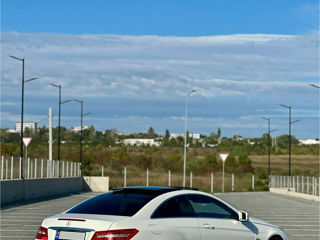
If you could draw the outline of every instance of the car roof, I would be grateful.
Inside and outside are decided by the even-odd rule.
[[[191,188],[178,187],[166,186],[136,186],[132,187],[126,187],[114,188],[113,187],[112,192],[117,193],[131,193],[142,194],[153,195],[158,196],[162,194],[174,191],[183,190],[197,190],[199,189]]]

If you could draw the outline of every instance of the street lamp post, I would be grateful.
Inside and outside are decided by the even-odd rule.
[[[60,153],[61,137],[61,105],[64,103],[70,102],[72,100],[67,100],[62,102],[61,99],[61,85],[52,84],[48,84],[54,87],[60,88],[59,89],[59,99],[58,106],[59,104],[58,115],[58,161],[60,161],[61,157]]]
[[[280,106],[281,106],[288,109],[289,111],[289,139],[288,137],[289,143],[289,179],[291,176],[291,126],[292,124],[297,122],[301,120],[299,120],[291,121],[291,106],[283,105],[285,104],[280,104]]]
[[[188,97],[193,93],[197,91],[194,89],[192,89],[186,96],[186,104],[185,121],[185,126],[184,143],[184,157],[183,174],[183,187],[185,187],[186,181],[186,155],[187,139],[187,120],[188,104]]]
[[[270,176],[270,118],[263,117],[261,118],[268,121],[268,176]]]
[[[83,121],[83,117],[89,115],[90,113],[83,114],[83,102],[82,100],[74,99],[73,100],[81,104],[81,110],[80,117],[81,121],[80,132],[80,158],[81,168],[82,166],[82,157],[83,159],[82,152],[82,141],[83,135],[82,137]]]
[[[20,125],[21,129],[20,136],[20,157],[22,162],[23,160],[23,134],[24,128],[23,130],[24,112],[24,85],[27,81],[28,82],[38,79],[37,77],[32,78],[27,80],[24,80],[24,72],[25,60],[24,58],[20,58],[13,56],[8,56],[10,57],[17,60],[22,62],[22,86],[21,111],[21,120]],[[21,176],[20,176],[23,180],[23,164],[21,164],[21,169],[20,167]]]
[[[271,131],[270,128],[270,120],[271,122],[270,118],[263,117],[261,118],[268,121],[268,176],[270,176],[271,170],[271,166],[270,168],[271,162],[270,164],[271,160],[271,149],[270,151],[271,145],[271,134],[270,136],[271,132],[273,132],[277,130],[275,129]]]
[[[74,99],[74,101],[79,102],[81,105],[80,121],[81,122],[80,129],[80,161],[82,167],[82,130],[83,126],[82,128],[83,120],[83,101],[81,100]]]

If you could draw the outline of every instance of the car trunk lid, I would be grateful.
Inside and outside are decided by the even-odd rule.
[[[108,215],[86,214],[77,214],[63,213],[48,218],[43,221],[43,226],[48,226],[49,234],[49,239],[65,239],[66,236],[69,239],[78,239],[89,240],[94,234],[94,232],[108,230],[113,223],[121,221],[126,219],[129,217]]]

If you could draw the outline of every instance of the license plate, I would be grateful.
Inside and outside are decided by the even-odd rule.
[[[64,240],[84,240],[85,238],[85,233],[83,232],[78,232],[64,231],[60,231],[58,230],[56,234],[56,235],[55,239]]]

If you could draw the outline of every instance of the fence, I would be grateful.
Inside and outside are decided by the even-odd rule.
[[[21,179],[21,176],[26,179],[43,178],[75,177],[81,176],[81,166],[79,162],[58,161],[54,160],[36,159],[23,159],[15,157],[11,157],[1,156],[1,165],[0,180],[4,180]],[[22,168],[22,173],[20,172]]]
[[[182,186],[183,177],[182,176],[182,172],[172,171],[168,170],[166,171],[155,169],[148,169],[142,170],[131,166],[129,167],[123,167],[116,170],[109,167],[95,165],[91,167],[93,168],[90,174],[102,176],[109,176],[110,188],[126,186]],[[196,174],[190,171],[186,176],[186,187],[193,187],[208,192],[235,192],[260,190],[268,190],[268,179],[263,180],[262,184],[260,179],[255,179],[255,176],[251,174],[244,174],[240,175],[229,173],[225,173],[224,182],[223,180],[221,172],[209,172],[202,174]]]
[[[287,189],[294,192],[317,196],[320,196],[319,191],[320,193],[320,178],[318,177],[292,176],[270,176],[270,188],[274,188]]]

